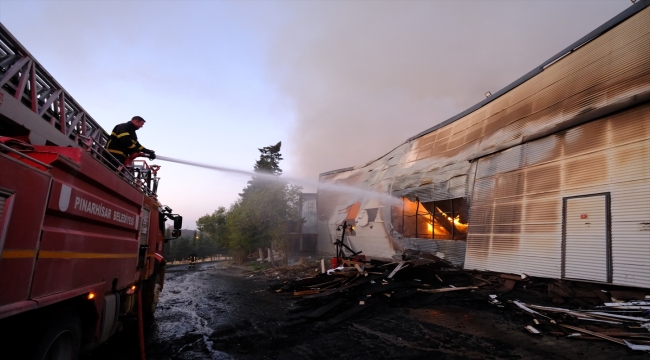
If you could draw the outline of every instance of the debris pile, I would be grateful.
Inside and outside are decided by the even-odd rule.
[[[319,331],[327,329],[351,318],[380,303],[392,306],[425,307],[443,301],[459,306],[483,306],[489,308],[496,308],[499,313],[515,315],[522,324],[522,331],[538,336],[547,335],[572,339],[611,341],[634,350],[650,351],[650,300],[644,291],[622,289],[616,287],[577,282],[532,278],[524,274],[518,275],[468,271],[457,268],[442,259],[427,255],[427,257],[405,254],[401,261],[391,262],[358,258],[339,259],[341,266],[327,270],[323,260],[317,268],[312,264],[270,270],[260,273],[271,279],[290,279],[269,288],[276,293],[288,295],[297,300],[286,328],[305,323],[315,323],[315,330]]]
[[[602,305],[592,307],[588,309],[569,309],[536,305],[512,300],[508,301],[520,310],[532,316],[534,325],[526,325],[526,330],[536,335],[548,334],[553,336],[587,340],[605,340],[627,346],[633,350],[650,351],[650,319],[648,315],[650,308],[650,301],[607,302]]]
[[[297,264],[288,266],[279,267],[275,267],[264,270],[251,271],[249,277],[253,278],[256,277],[262,277],[268,279],[285,280],[312,277],[320,272],[320,262],[312,261],[302,258]]]
[[[421,258],[396,262],[370,261],[342,259],[342,266],[305,278],[299,278],[270,287],[277,293],[291,294],[293,298],[299,299],[290,325],[308,322],[318,322],[316,329],[321,330],[331,327],[360,313],[380,302],[385,302],[393,306],[409,302],[409,306],[418,307],[429,305],[440,298],[444,293],[479,289],[468,273],[452,267],[449,263],[440,259],[425,259]]]

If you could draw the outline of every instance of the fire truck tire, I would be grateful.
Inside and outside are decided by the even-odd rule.
[[[158,304],[160,294],[162,290],[161,281],[161,277],[160,273],[156,273],[156,275],[152,277],[143,283],[143,289],[142,306],[143,316],[145,320],[149,320],[153,319],[154,314]]]
[[[55,318],[37,343],[33,358],[35,360],[74,360],[78,358],[81,344],[82,331],[81,322],[77,314],[67,312]]]

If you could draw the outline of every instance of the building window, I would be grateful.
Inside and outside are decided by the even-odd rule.
[[[466,240],[467,236],[467,208],[465,198],[460,198],[428,202],[412,201],[406,198],[402,198],[403,202],[403,206],[397,206],[392,208],[391,214],[393,227],[402,234],[403,237],[427,239],[452,240]]]

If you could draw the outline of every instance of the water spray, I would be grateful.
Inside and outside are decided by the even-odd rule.
[[[379,199],[387,205],[402,205],[402,200],[391,195],[370,190],[366,190],[347,185],[320,182],[306,179],[302,179],[287,177],[281,177],[266,173],[238,169],[215,165],[206,164],[156,155],[156,160],[160,160],[213,170],[223,172],[247,176],[253,176],[277,182],[289,183],[307,186],[313,186],[318,188],[342,192],[352,194],[360,195],[364,198],[370,198]]]

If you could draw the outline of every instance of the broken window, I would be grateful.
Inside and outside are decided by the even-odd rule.
[[[393,227],[402,234],[403,237],[429,239],[452,240],[466,240],[467,234],[467,208],[465,198],[460,198],[428,202],[421,202],[416,198],[414,202],[406,198],[402,198],[403,202],[403,206],[393,207],[391,213]]]

